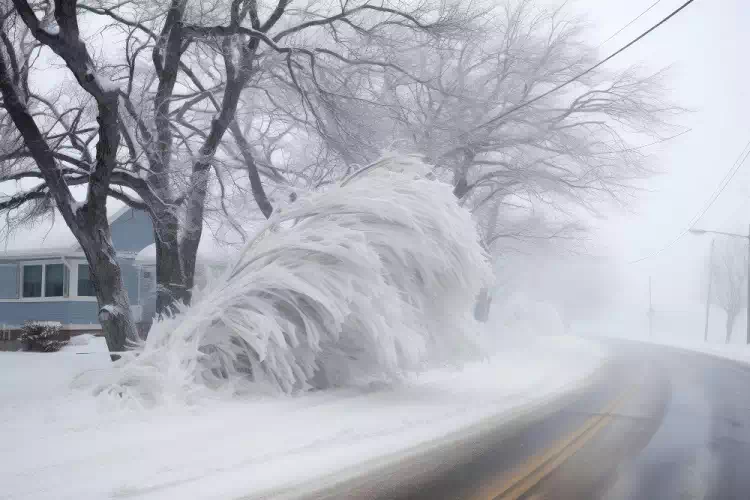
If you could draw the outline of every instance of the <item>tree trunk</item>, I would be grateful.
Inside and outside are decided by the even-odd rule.
[[[97,153],[96,164],[89,174],[87,200],[83,206],[74,201],[63,172],[59,168],[50,148],[28,108],[26,101],[14,84],[4,55],[0,53],[0,91],[3,97],[3,104],[21,135],[44,179],[50,194],[62,216],[84,251],[91,269],[91,274],[97,294],[100,321],[110,352],[124,351],[128,340],[136,341],[137,337],[127,294],[124,288],[121,271],[111,243],[111,233],[106,212],[106,205],[111,171],[114,167],[119,138],[117,106],[118,100],[117,93],[103,90],[96,79],[85,79],[81,86],[88,85],[87,91],[96,97],[98,106],[99,140],[96,147]],[[73,55],[65,52],[67,65],[75,72],[89,58],[81,41],[76,39],[77,44],[72,47],[64,45],[56,47],[58,51],[74,51]],[[29,10],[25,22],[35,21],[34,14]],[[0,21],[0,28],[5,29]]]
[[[211,167],[215,154],[224,135],[234,119],[242,90],[251,76],[257,41],[253,41],[248,45],[237,45],[233,38],[225,38],[222,45],[227,74],[227,79],[220,111],[212,120],[210,130],[200,149],[200,155],[193,165],[190,183],[191,188],[187,201],[186,227],[180,243],[180,255],[185,278],[186,296],[188,301],[194,282],[198,246],[202,235],[202,228]],[[229,54],[237,50],[242,52],[242,60],[238,66]],[[257,198],[257,185],[253,185],[253,191]],[[265,209],[272,210],[269,202]],[[259,204],[263,211],[263,205]]]
[[[492,299],[488,289],[483,287],[478,297],[475,307],[475,318],[481,322],[485,322],[488,320]],[[491,230],[496,226],[499,213],[499,209],[497,204],[495,204],[492,211],[488,222],[489,234],[491,234]],[[482,244],[488,256],[492,255],[490,247],[492,245],[487,243],[488,239],[487,237],[482,237]],[[454,189],[454,195],[457,193]]]
[[[257,167],[248,143],[246,139],[242,134],[235,120],[231,125],[231,130],[233,133],[246,166],[251,185],[251,189],[256,203],[266,219],[270,218],[273,211],[273,207],[265,192]]]
[[[198,171],[194,171],[191,180],[192,190],[188,199],[187,219],[185,228],[180,243],[180,251],[185,279],[185,286],[189,296],[194,284],[198,248],[202,234],[203,215],[208,186],[209,168]]]
[[[464,151],[464,155],[458,170],[454,170],[453,186],[454,184],[453,195],[459,200],[463,199],[468,194],[471,189],[471,187],[468,182],[467,175],[474,159],[474,155],[468,151]]]
[[[175,311],[175,302],[189,302],[189,300],[181,258],[178,236],[179,230],[179,222],[174,214],[167,212],[159,214],[154,220],[156,259],[156,280],[157,284],[156,303],[156,315],[172,315]]]
[[[133,344],[139,340],[133,319],[128,296],[123,283],[121,269],[115,257],[115,252],[108,237],[100,236],[109,233],[109,228],[93,227],[91,231],[82,232],[78,230],[74,230],[88,261],[91,270],[90,274],[97,294],[98,311],[98,317],[110,352],[123,352],[129,344]],[[118,358],[113,356],[113,360]]]
[[[476,302],[475,307],[474,313],[475,319],[481,322],[485,322],[488,320],[489,314],[490,309],[492,301],[492,297],[490,293],[488,288],[484,287],[481,290]]]
[[[731,340],[731,336],[733,328],[733,326],[736,315],[727,314],[726,325],[726,333],[725,344],[729,344]]]
[[[465,176],[460,176],[455,182],[453,193],[456,198],[460,200],[468,193],[469,189],[468,182]]]

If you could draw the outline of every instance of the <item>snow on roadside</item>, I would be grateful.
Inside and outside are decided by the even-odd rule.
[[[105,338],[102,336],[95,336],[91,334],[80,334],[72,337],[67,345],[66,345],[60,350],[63,352],[82,354],[108,352]]]
[[[86,393],[68,389],[79,373],[108,369],[108,356],[104,353],[77,354],[87,346],[71,346],[57,354],[0,353],[0,464],[0,498],[26,499],[179,498],[232,498],[299,484],[367,460],[397,453],[559,392],[588,376],[602,364],[607,352],[597,343],[572,337],[540,337],[506,350],[487,361],[474,363],[459,369],[441,369],[413,376],[398,387],[313,393],[294,397],[257,397],[253,399],[205,401],[195,406],[167,407],[146,411],[111,411],[97,406],[97,401]]]
[[[750,364],[750,345],[745,345],[706,344],[702,345],[694,345],[685,348],[696,350],[717,356],[733,360]]]
[[[750,345],[727,344],[681,341],[673,339],[666,340],[657,338],[655,339],[637,339],[645,343],[650,343],[694,351],[736,361],[750,364]]]

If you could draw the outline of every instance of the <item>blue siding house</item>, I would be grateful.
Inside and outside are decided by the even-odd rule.
[[[17,230],[7,236],[0,245],[0,340],[10,340],[25,321],[54,321],[62,324],[62,329],[71,333],[95,333],[101,330],[97,317],[97,303],[85,256],[61,217],[57,216],[34,227]],[[137,254],[154,243],[152,224],[146,213],[126,207],[111,211],[110,221],[113,244],[116,250],[135,319],[143,328],[149,324],[153,315],[155,298],[155,275],[153,265],[141,265],[136,258]]]

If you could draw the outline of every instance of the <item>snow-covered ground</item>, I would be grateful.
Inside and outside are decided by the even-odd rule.
[[[655,317],[652,332],[649,331],[648,317],[640,311],[625,308],[608,310],[599,316],[576,322],[573,328],[573,333],[586,338],[614,338],[675,347],[700,352],[741,362],[750,363],[750,345],[746,345],[746,317],[743,311],[735,322],[730,343],[726,343],[726,334],[725,327],[726,315],[720,308],[712,306],[709,317],[708,340],[704,342],[706,316],[705,305],[700,303],[694,303],[679,309],[667,310],[659,309]]]
[[[750,363],[750,345],[722,344],[705,344],[701,345],[697,344],[690,344],[692,345],[677,346],[695,350],[745,363]]]
[[[750,345],[708,343],[697,341],[690,341],[670,339],[638,339],[642,341],[694,351],[750,364]]]
[[[89,376],[110,366],[101,338],[67,347],[64,352],[49,354],[0,352],[0,499],[207,498],[251,498],[276,489],[295,486],[376,458],[391,457],[499,415],[516,415],[527,405],[553,396],[587,379],[605,360],[606,352],[597,343],[573,337],[541,337],[507,349],[487,361],[471,364],[461,369],[445,369],[423,373],[396,387],[312,393],[300,396],[258,397],[251,400],[205,400],[193,406],[165,407],[143,411],[106,409],[84,390],[71,389],[82,372]]]

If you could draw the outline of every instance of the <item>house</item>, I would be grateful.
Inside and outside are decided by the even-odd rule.
[[[46,217],[36,225],[16,229],[9,233],[0,231],[0,350],[17,350],[20,346],[16,339],[25,321],[53,321],[62,324],[62,331],[71,335],[100,332],[97,302],[86,259],[75,238],[58,212],[54,212],[54,216]],[[108,210],[112,242],[116,251],[135,322],[142,333],[148,330],[155,314],[156,304],[156,257],[153,228],[150,218],[145,212],[132,209],[115,200],[108,200]],[[203,234],[198,249],[195,281],[197,286],[204,284],[208,275],[220,272],[232,258],[234,251],[242,245],[242,240],[230,224],[215,223],[210,225],[204,222]],[[244,230],[251,231],[255,227],[249,224]]]
[[[53,321],[62,324],[62,330],[71,334],[99,332],[97,300],[85,255],[58,212],[36,226],[17,229],[5,237],[0,244],[0,349],[11,348],[24,321]],[[142,266],[136,262],[137,254],[154,243],[153,227],[147,213],[124,206],[114,206],[109,211],[112,242],[116,250],[135,321],[142,330],[151,322],[155,308],[155,275],[153,266]]]

